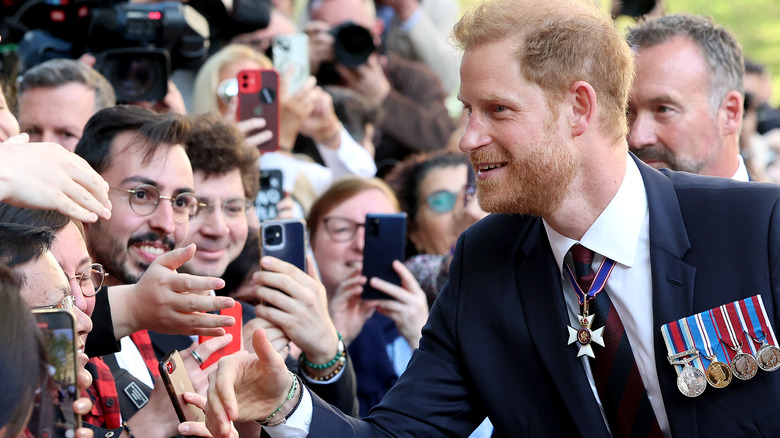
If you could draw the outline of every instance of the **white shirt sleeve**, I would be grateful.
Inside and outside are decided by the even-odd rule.
[[[341,135],[341,142],[338,149],[333,150],[317,143],[317,148],[325,164],[333,173],[334,180],[349,174],[353,174],[366,177],[373,177],[376,173],[377,169],[373,158],[366,149],[357,143],[351,136],[343,126],[340,131]]]
[[[302,399],[299,406],[287,420],[284,424],[273,426],[263,426],[266,432],[273,438],[296,438],[308,436],[313,414],[313,404],[311,396],[307,388],[303,386],[301,395]]]

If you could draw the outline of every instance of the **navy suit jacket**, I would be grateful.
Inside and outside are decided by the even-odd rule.
[[[435,302],[420,344],[403,376],[364,422],[344,417],[316,398],[310,437],[387,436],[466,436],[487,415],[501,437],[609,437],[574,345],[567,345],[569,320],[562,292],[561,280],[541,218],[521,215],[491,215],[472,226],[460,237],[450,271],[450,279]],[[778,328],[780,288],[780,187],[768,184],[735,182],[727,179],[655,170],[637,161],[648,196],[653,299],[653,327],[658,377],[673,437],[750,436],[779,436],[780,372],[759,372],[751,381],[735,380],[725,389],[708,388],[699,398],[687,398],[677,390],[675,370],[669,364],[660,331],[662,324],[760,293],[773,326]]]

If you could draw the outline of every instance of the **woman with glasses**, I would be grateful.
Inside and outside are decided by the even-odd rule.
[[[475,184],[472,170],[466,155],[458,153],[440,153],[432,155],[421,155],[411,156],[393,170],[387,179],[399,198],[401,209],[408,214],[407,233],[407,259],[406,264],[413,273],[425,291],[431,304],[446,280],[452,251],[459,235],[472,224],[486,215],[479,207],[474,196]]]
[[[402,288],[376,278],[368,279],[362,276],[365,218],[367,213],[397,213],[400,207],[391,188],[379,179],[352,177],[337,181],[313,204],[307,221],[313,254],[329,299],[329,308],[334,324],[348,346],[356,374],[361,416],[366,415],[370,408],[377,404],[404,370],[414,348],[418,346],[422,327],[427,319],[428,309],[425,295],[409,270],[398,260],[392,266],[402,279]],[[369,281],[377,289],[390,295],[393,299],[368,301],[361,300],[362,287]]]

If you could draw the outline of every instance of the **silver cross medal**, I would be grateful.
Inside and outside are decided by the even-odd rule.
[[[595,315],[588,315],[588,301],[587,297],[582,306],[582,314],[577,315],[581,325],[582,326],[578,329],[571,326],[567,326],[569,333],[568,346],[576,342],[580,345],[577,357],[585,355],[595,359],[595,356],[591,343],[595,343],[603,347],[604,343],[602,335],[604,328],[602,327],[595,330],[591,330],[591,324]]]

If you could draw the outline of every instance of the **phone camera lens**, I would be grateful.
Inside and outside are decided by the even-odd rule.
[[[166,365],[166,370],[168,374],[172,374],[175,369],[173,362],[167,362]]]

